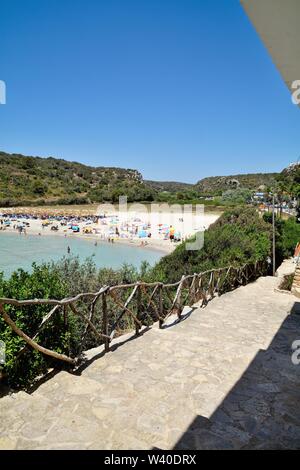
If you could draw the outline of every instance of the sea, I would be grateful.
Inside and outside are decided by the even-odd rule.
[[[91,240],[79,238],[68,238],[57,236],[51,236],[21,235],[14,233],[0,233],[0,272],[3,272],[5,277],[9,277],[16,269],[21,268],[30,272],[32,269],[32,263],[35,262],[39,264],[43,262],[56,261],[61,259],[65,256],[77,256],[83,261],[91,256],[97,267],[109,267],[114,269],[118,269],[125,263],[131,264],[139,268],[142,262],[147,261],[152,267],[164,254],[156,250],[142,248],[138,246],[132,246],[116,242],[112,243],[98,241],[95,247],[95,240]],[[68,255],[68,247],[70,247],[70,254]]]

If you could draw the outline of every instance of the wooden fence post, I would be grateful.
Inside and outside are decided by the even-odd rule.
[[[197,284],[196,286],[197,280],[197,273],[194,273],[192,282],[191,291],[191,306],[194,305],[197,301]]]
[[[208,292],[210,295],[212,300],[214,298],[215,280],[215,273],[216,272],[212,271],[210,277],[208,288]]]
[[[68,307],[66,303],[63,307],[63,311],[64,329],[65,333],[67,333],[69,329],[68,326]],[[68,355],[70,355],[70,338],[68,335]]]
[[[160,284],[159,289],[159,318],[160,316],[159,323],[159,328],[161,329],[163,325],[163,284]]]
[[[177,312],[178,319],[182,318],[181,317],[181,312],[182,306],[181,297],[183,285],[185,277],[184,274],[181,279],[180,283],[177,290],[174,302],[174,307],[176,308]]]
[[[103,293],[102,296],[102,300],[103,320],[103,334],[107,336],[108,336],[108,323],[107,308],[107,304],[106,293]],[[109,344],[109,339],[105,337],[104,342],[104,346],[105,352],[109,352],[110,349]]]
[[[141,312],[141,305],[142,307],[141,300],[142,300],[141,295],[141,288],[138,284],[137,293],[137,316],[138,320],[139,315]],[[135,333],[137,337],[139,334],[139,326],[137,322],[135,322]]]
[[[64,325],[66,331],[68,324],[68,318],[67,305],[65,305],[64,304],[63,309]]]

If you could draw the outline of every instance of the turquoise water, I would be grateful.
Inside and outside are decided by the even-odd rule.
[[[53,261],[58,260],[67,255],[67,247],[69,246],[71,250],[71,255],[78,255],[82,261],[88,257],[92,256],[95,262],[98,267],[106,267],[117,268],[121,267],[123,263],[130,263],[139,268],[143,259],[153,265],[163,256],[160,252],[148,249],[144,249],[137,246],[129,246],[116,242],[112,244],[105,242],[98,241],[98,245],[94,246],[95,240],[89,240],[77,238],[66,238],[58,236],[27,236],[16,234],[2,233],[0,236],[0,270],[7,276],[17,269],[22,268],[30,271],[33,262]]]

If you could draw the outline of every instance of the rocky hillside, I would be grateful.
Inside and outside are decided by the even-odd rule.
[[[281,172],[281,178],[279,179],[284,179],[288,181],[293,182],[300,183],[300,162],[296,162],[291,164]]]
[[[17,204],[34,203],[78,203],[112,201],[118,201],[119,195],[127,194],[129,201],[153,200],[154,191],[143,182],[142,176],[137,170],[105,167],[91,167],[75,162],[71,162],[51,157],[47,158],[34,157],[0,152],[0,205],[5,206]]]
[[[193,184],[179,182],[167,181],[159,181],[145,180],[145,183],[149,186],[155,190],[160,192],[164,191],[171,192],[171,193],[180,191],[191,190],[195,188],[195,185]]]
[[[72,162],[51,157],[47,158],[36,157],[0,152],[0,206],[58,204],[80,204],[98,202],[118,202],[120,195],[127,195],[128,202],[140,201],[145,202],[158,201],[169,202],[197,200],[200,195],[220,195],[228,189],[244,188],[252,190],[263,191],[273,186],[275,182],[281,181],[290,187],[299,186],[300,180],[300,163],[292,164],[280,173],[270,173],[242,174],[230,176],[218,176],[204,178],[194,185],[180,182],[143,180],[142,175],[137,170],[109,167],[92,167],[76,162]]]
[[[278,175],[277,173],[258,173],[254,174],[241,174],[229,176],[222,176],[208,177],[201,180],[195,185],[200,193],[216,195],[216,194],[220,194],[228,189],[245,188],[252,190],[263,191],[267,188],[272,186],[275,182]]]
[[[280,175],[278,180],[283,189],[291,194],[298,199],[298,211],[300,217],[300,164],[298,161],[297,163],[293,163],[283,170]]]

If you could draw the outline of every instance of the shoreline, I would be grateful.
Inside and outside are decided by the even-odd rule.
[[[139,212],[132,213],[129,218],[128,213],[107,213],[101,218],[91,218],[94,216],[79,215],[73,218],[68,214],[64,214],[63,207],[55,217],[37,214],[27,211],[20,213],[12,209],[5,212],[0,208],[0,214],[7,214],[7,218],[0,215],[1,224],[0,233],[15,234],[21,236],[46,236],[63,237],[70,240],[78,238],[111,245],[120,244],[159,252],[164,256],[173,252],[184,240],[198,231],[204,231],[219,218],[220,214],[204,214],[197,222],[197,228],[187,234],[182,229],[184,225],[180,213],[174,215],[170,213],[163,214],[163,218],[158,220],[165,223],[157,225],[158,218],[154,224],[149,217],[149,213]],[[168,235],[171,225],[181,234],[179,241],[172,241]],[[76,225],[79,231],[74,233],[70,226]],[[57,226],[57,230],[51,230],[52,226]],[[19,226],[23,226],[20,233]],[[154,213],[154,216],[162,216]]]
[[[19,234],[16,230],[10,229],[0,230],[0,238],[2,234],[19,236],[24,237],[30,236],[31,237],[38,237],[42,236],[49,237],[56,237],[63,238],[66,240],[72,240],[79,239],[89,241],[96,241],[100,244],[106,245],[107,244],[112,245],[116,245],[120,244],[145,250],[149,250],[159,252],[164,256],[171,253],[180,243],[177,243],[165,245],[160,244],[159,240],[155,240],[149,241],[146,245],[140,246],[140,239],[134,239],[132,240],[120,238],[114,240],[114,243],[109,243],[108,240],[102,239],[98,236],[94,234],[87,235],[82,233],[74,234],[71,232],[66,237],[64,233],[59,233],[48,231],[42,232],[42,234],[40,235],[34,231],[34,232],[27,230],[27,234]]]

